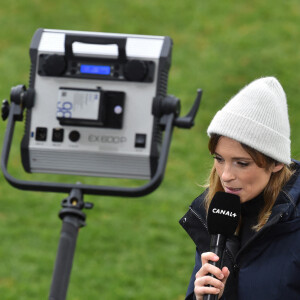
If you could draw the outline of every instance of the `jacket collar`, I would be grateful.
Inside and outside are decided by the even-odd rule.
[[[283,188],[276,200],[272,209],[272,212],[270,218],[271,220],[275,215],[282,214],[282,221],[290,219],[299,216],[300,202],[300,162],[293,159],[292,168],[294,173],[290,179]]]

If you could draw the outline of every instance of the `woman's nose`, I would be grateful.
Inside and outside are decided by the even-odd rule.
[[[225,164],[225,165],[222,171],[221,178],[223,182],[227,182],[232,180],[235,179],[234,171],[231,165],[229,164]]]

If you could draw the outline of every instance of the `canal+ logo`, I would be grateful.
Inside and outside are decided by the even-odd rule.
[[[231,217],[233,218],[237,217],[237,214],[230,211],[221,209],[213,208],[212,211],[214,214],[218,214]]]

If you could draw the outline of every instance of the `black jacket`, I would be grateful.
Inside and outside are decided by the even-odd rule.
[[[295,173],[281,191],[273,207],[271,216],[265,226],[258,232],[241,248],[238,237],[233,237],[227,240],[226,246],[223,259],[223,265],[228,267],[230,271],[230,275],[227,281],[222,300],[275,300],[279,299],[300,300],[300,203],[299,199],[300,193],[300,162],[294,162]],[[196,245],[196,251],[195,264],[186,295],[186,299],[193,299],[193,295],[195,275],[201,267],[201,253],[209,251],[210,237],[207,229],[206,220],[206,212],[204,206],[204,202],[205,192],[195,199],[191,205],[188,211],[179,221],[182,226],[190,236]]]

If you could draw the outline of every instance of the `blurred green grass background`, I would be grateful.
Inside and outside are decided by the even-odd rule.
[[[163,183],[154,193],[141,198],[132,198],[85,196],[85,200],[95,202],[94,210],[86,211],[88,226],[81,230],[79,235],[67,299],[183,299],[192,269],[194,258],[194,245],[177,223],[190,203],[202,190],[198,184],[203,184],[212,161],[208,154],[206,130],[210,120],[218,109],[243,86],[258,77],[272,75],[278,78],[286,91],[289,107],[293,158],[300,159],[299,115],[300,73],[300,3],[296,0],[211,1],[188,0],[184,1],[106,0],[90,0],[86,1],[70,0],[2,0],[0,10],[0,95],[2,99],[9,97],[11,87],[20,84],[27,84],[30,66],[28,52],[31,39],[36,28],[46,28],[157,35],[169,35],[174,41],[172,64],[169,79],[168,93],[181,99],[181,116],[187,113],[195,98],[197,88],[202,88],[204,92],[195,127],[188,131],[175,129],[165,176]],[[14,189],[0,176],[0,299],[26,300],[47,299],[58,244],[61,222],[57,216],[61,200],[67,195],[50,193],[27,192]],[[22,174],[19,156],[19,146],[24,126],[19,123],[10,160],[11,171],[16,174]],[[0,121],[0,140],[2,145],[6,123]]]

